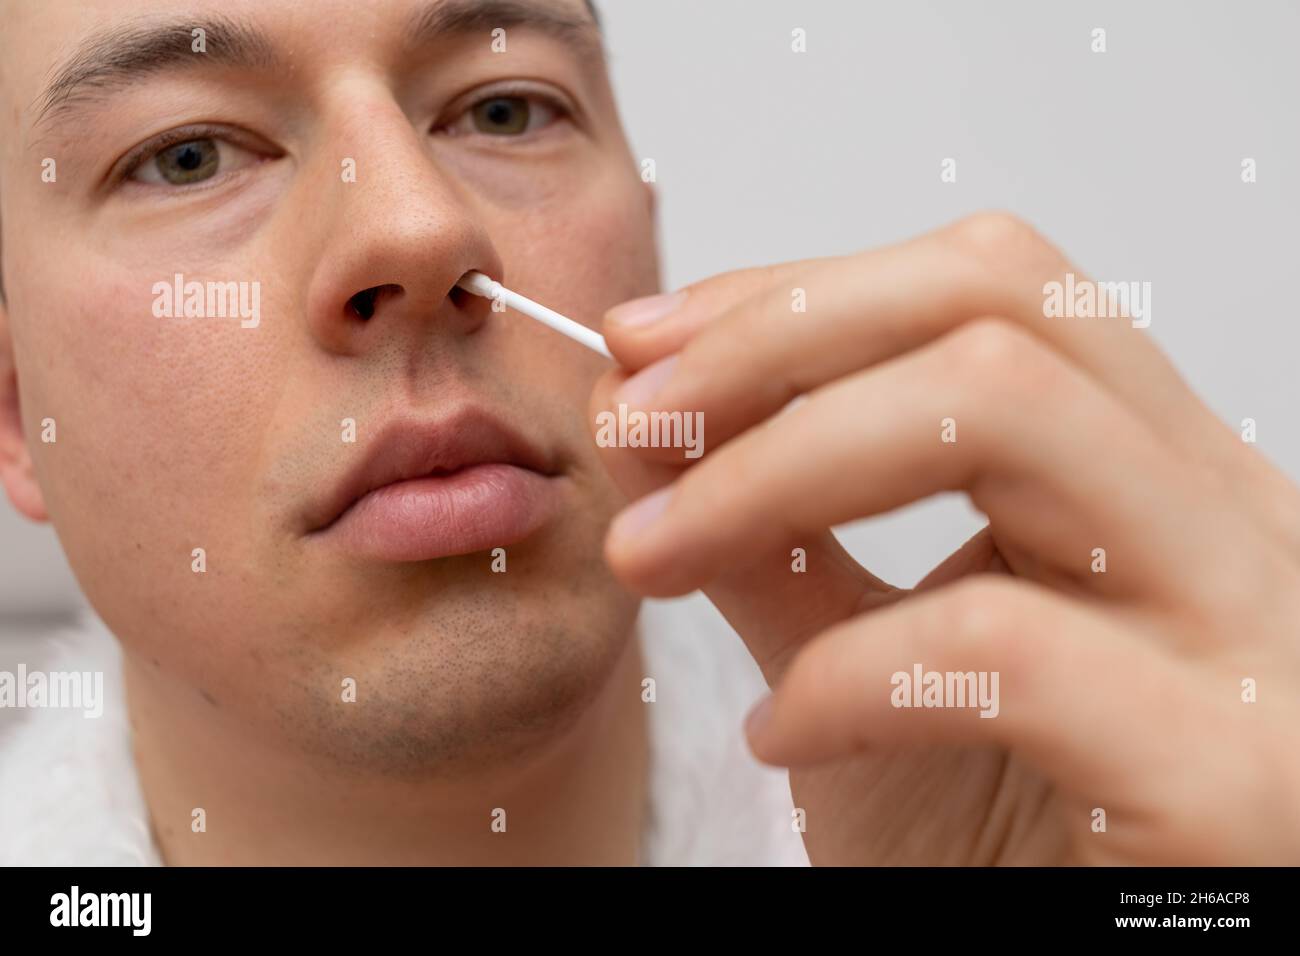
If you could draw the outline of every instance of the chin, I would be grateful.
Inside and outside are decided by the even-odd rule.
[[[277,720],[279,733],[296,749],[316,756],[323,770],[415,779],[454,778],[512,764],[565,735],[589,709],[610,679],[632,636],[638,602],[617,587],[602,568],[602,581],[592,581],[589,574],[568,578],[552,574],[544,593],[502,587],[493,593],[458,591],[454,600],[428,602],[418,624],[410,623],[325,651],[317,646],[306,663],[300,655],[277,655],[276,669],[288,669],[279,683],[294,696],[268,703]],[[343,678],[356,679],[356,702],[342,702]]]

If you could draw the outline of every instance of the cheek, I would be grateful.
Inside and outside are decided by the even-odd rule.
[[[654,221],[644,188],[634,176],[618,167],[559,200],[521,210],[507,220],[499,218],[492,223],[490,233],[500,249],[507,268],[507,286],[511,277],[526,276],[529,286],[552,297],[541,301],[556,308],[569,307],[571,317],[598,328],[601,315],[615,304],[659,290],[659,274]]]
[[[653,222],[643,195],[635,181],[623,176],[605,176],[559,202],[534,206],[510,216],[495,215],[488,223],[488,233],[500,253],[505,267],[505,283],[583,324],[598,329],[604,312],[617,303],[657,290],[658,271]],[[550,386],[584,406],[592,384],[609,362],[552,332],[537,337],[535,329],[528,325],[533,350],[540,345],[570,372],[559,381],[547,373]],[[557,368],[534,358],[525,365],[530,369]]]
[[[544,290],[552,298],[544,304],[577,303],[573,316],[586,322],[620,301],[657,291],[659,278],[654,218],[647,188],[625,148],[606,145],[534,160],[513,156],[484,154],[443,142],[438,150],[438,163],[475,197],[474,215],[481,217],[506,266],[505,282],[532,289],[539,299]]]
[[[659,290],[659,274],[654,222],[644,190],[638,181],[611,183],[612,197],[590,196],[575,213],[573,228],[585,237],[589,252],[575,272],[597,294],[592,304],[598,316],[614,305],[632,298],[653,293]]]
[[[91,278],[44,275],[42,288],[71,289],[41,315],[22,317],[27,334],[21,359],[25,425],[37,436],[43,419],[54,419],[57,439],[53,444],[32,442],[38,476],[53,521],[84,590],[102,614],[114,606],[169,607],[174,617],[180,596],[192,590],[191,551],[198,546],[228,559],[244,545],[240,516],[248,513],[250,484],[241,473],[257,460],[259,403],[269,402],[262,383],[277,379],[267,373],[258,329],[241,329],[238,319],[191,319],[154,316],[154,284],[164,277],[98,267],[83,270]]]

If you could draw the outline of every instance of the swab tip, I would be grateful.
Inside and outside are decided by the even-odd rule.
[[[477,271],[469,271],[457,281],[457,286],[473,294],[488,298],[496,298],[499,294],[502,287],[500,283]]]

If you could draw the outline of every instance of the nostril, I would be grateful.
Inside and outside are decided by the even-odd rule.
[[[373,287],[356,294],[349,300],[348,305],[351,310],[364,321],[373,317],[375,304],[379,291],[378,287]]]
[[[368,320],[374,315],[378,299],[381,294],[401,293],[401,287],[391,284],[387,285],[372,287],[356,294],[349,299],[348,307],[352,312],[363,320]]]

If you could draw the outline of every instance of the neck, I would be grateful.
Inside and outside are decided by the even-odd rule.
[[[640,689],[642,671],[639,639],[632,638],[598,697],[566,732],[512,764],[476,772],[473,777],[416,781],[337,773],[269,746],[255,728],[218,721],[196,691],[172,681],[127,654],[124,665],[136,761],[158,848],[169,865],[628,865],[638,862],[647,788],[647,727]],[[204,810],[205,832],[194,832],[196,808]]]

